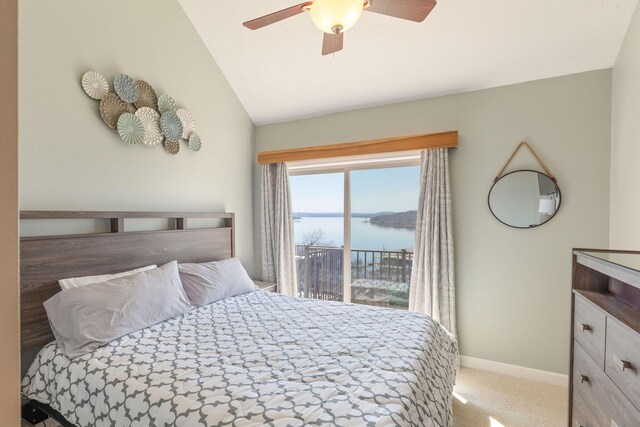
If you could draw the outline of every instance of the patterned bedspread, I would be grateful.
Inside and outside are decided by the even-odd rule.
[[[50,405],[77,426],[295,426],[318,425],[347,426],[452,426],[452,390],[459,363],[456,342],[443,328],[426,316],[407,311],[294,298],[261,291],[226,299],[118,339],[90,354],[70,361],[53,342],[42,349],[22,382],[23,396]]]

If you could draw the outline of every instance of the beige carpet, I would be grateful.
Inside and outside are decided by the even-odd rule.
[[[461,368],[455,388],[454,397],[454,427],[566,427],[568,416],[568,388],[534,382],[467,368]]]

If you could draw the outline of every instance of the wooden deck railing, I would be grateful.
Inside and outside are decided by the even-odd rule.
[[[351,251],[352,257],[352,280],[361,279],[382,280],[400,283],[410,283],[411,268],[413,260],[413,252],[405,250],[397,251],[375,250],[365,250],[355,249]]]
[[[306,297],[327,300],[343,300],[343,266],[344,262],[343,253],[343,248],[303,245],[296,245],[298,280],[298,295]],[[359,249],[352,249],[351,254],[351,280],[365,279],[373,281],[384,281],[409,284],[413,260],[413,252],[407,250],[395,251]]]
[[[298,294],[305,297],[326,300],[344,300],[343,273],[343,248],[338,248],[311,246],[296,246],[296,255],[299,257],[296,262],[296,266],[298,274]]]

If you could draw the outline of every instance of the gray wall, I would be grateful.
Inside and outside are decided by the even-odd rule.
[[[571,247],[607,246],[609,217],[609,180],[611,116],[611,70],[604,70],[463,94],[352,111],[304,120],[258,127],[256,131],[256,150],[263,151],[452,130],[460,131],[460,148],[451,152],[451,169],[456,253],[457,297],[460,347],[463,355],[562,373],[568,373]],[[506,227],[493,218],[487,206],[487,193],[495,176],[520,140],[528,140],[558,178],[563,197],[562,207],[556,218],[538,229],[518,230]],[[523,151],[509,169],[518,167],[539,168],[534,159]],[[260,236],[256,227],[255,242],[257,251]],[[254,204],[257,219],[260,205]]]
[[[255,268],[252,243],[253,124],[177,1],[138,0],[134,1],[62,0],[50,1],[22,0],[19,13],[20,75],[19,93],[20,133],[20,209],[101,210],[177,210],[183,211],[224,210],[237,213],[237,254],[251,273]],[[171,94],[178,104],[189,109],[196,118],[203,145],[202,152],[193,153],[183,147],[177,156],[171,156],[161,147],[129,146],[101,121],[98,111],[98,103],[85,95],[80,84],[81,75],[88,69],[99,70],[111,82],[114,75],[121,72],[148,81],[158,92]]]
[[[640,157],[640,50],[640,8],[638,8],[633,17],[627,34],[613,70],[613,78],[611,154],[611,197],[610,242],[611,248],[640,250],[640,169],[637,164]]]

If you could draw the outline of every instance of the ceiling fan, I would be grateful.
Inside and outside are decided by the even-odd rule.
[[[322,55],[331,54],[343,50],[344,32],[353,27],[364,11],[372,12],[412,21],[423,22],[436,5],[436,0],[315,0],[305,2],[243,23],[244,26],[252,30],[256,30],[272,24],[308,11],[314,24],[325,33],[323,42]]]

